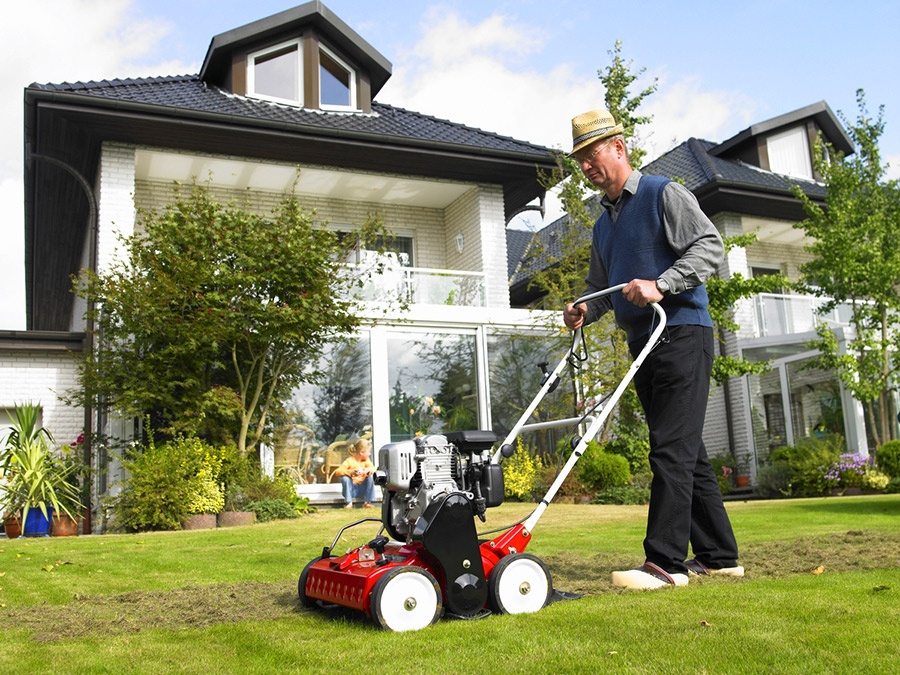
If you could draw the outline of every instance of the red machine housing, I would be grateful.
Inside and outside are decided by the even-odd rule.
[[[447,581],[443,576],[442,569],[419,542],[408,544],[392,541],[384,545],[384,551],[380,552],[368,545],[357,548],[342,556],[320,558],[313,561],[304,572],[305,578],[301,577],[301,593],[310,601],[320,601],[325,604],[334,604],[372,614],[370,603],[373,589],[378,579],[392,568],[409,565],[419,567],[430,573],[438,582],[446,605]],[[531,539],[531,534],[525,532],[523,524],[518,524],[497,537],[480,544],[479,549],[486,578],[490,580],[491,571],[504,556],[524,551]]]

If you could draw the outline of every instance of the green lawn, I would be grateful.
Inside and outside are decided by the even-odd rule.
[[[297,520],[215,531],[0,541],[0,612],[5,648],[0,655],[0,672],[42,673],[209,672],[261,673],[386,671],[403,673],[516,672],[730,673],[897,672],[900,637],[900,495],[728,503],[748,576],[744,579],[694,579],[687,588],[641,593],[621,593],[608,586],[609,570],[639,563],[646,508],[552,504],[539,523],[529,550],[549,563],[557,588],[587,593],[581,600],[557,603],[533,615],[492,617],[477,621],[443,621],[418,633],[394,634],[378,630],[360,614],[304,611],[296,602],[296,579],[303,565],[331,541],[341,525],[370,512],[325,512]],[[529,512],[529,505],[509,504],[489,511],[486,529],[513,523]],[[374,535],[378,525],[368,524],[350,531],[338,549],[357,545]]]

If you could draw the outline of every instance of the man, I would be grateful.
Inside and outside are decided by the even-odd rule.
[[[353,509],[353,498],[364,498],[364,508],[372,508],[375,497],[373,475],[376,466],[370,461],[371,443],[365,439],[359,439],[353,447],[353,454],[344,461],[334,474],[339,477],[345,502],[345,509]]]
[[[655,315],[648,303],[659,303],[667,313],[667,329],[633,380],[650,430],[650,463],[653,476],[646,537],[644,543],[646,562],[639,569],[613,572],[612,584],[623,588],[644,589],[687,585],[689,573],[743,576],[743,568],[737,565],[737,545],[702,438],[713,354],[713,333],[704,281],[715,271],[725,252],[719,234],[687,188],[659,176],[644,176],[629,165],[622,128],[606,110],[594,110],[573,118],[573,153],[587,179],[605,193],[601,200],[604,211],[595,224],[586,293],[625,283],[622,294],[564,308],[564,323],[573,330],[594,321],[612,308],[618,325],[625,330],[633,358],[646,345]],[[686,562],[689,541],[695,558]]]

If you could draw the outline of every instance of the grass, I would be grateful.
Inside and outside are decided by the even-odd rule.
[[[379,670],[407,673],[497,670],[502,672],[729,673],[895,672],[900,628],[900,495],[728,503],[747,573],[746,579],[694,579],[687,588],[645,593],[622,593],[608,586],[609,570],[639,563],[647,507],[551,505],[540,522],[528,550],[548,562],[557,588],[587,593],[581,600],[556,603],[533,615],[491,617],[480,621],[444,621],[412,635],[380,632],[361,614],[301,610],[295,597],[298,572],[349,520],[347,512],[325,512],[301,519],[224,530],[0,542],[0,612],[5,649],[0,654],[0,672],[134,673],[201,672],[292,673]],[[528,514],[529,505],[507,504],[489,512],[488,526],[500,527]],[[338,549],[358,545],[375,534],[375,523],[350,530]]]

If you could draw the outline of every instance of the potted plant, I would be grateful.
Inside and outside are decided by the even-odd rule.
[[[18,538],[21,534],[21,505],[13,497],[8,490],[10,473],[6,473],[0,480],[0,494],[2,494],[2,505],[0,505],[0,513],[2,513],[4,520],[4,531],[8,539]]]
[[[226,486],[224,497],[224,510],[217,513],[217,523],[218,527],[227,527],[247,525],[253,524],[255,520],[255,513],[247,508],[251,501],[241,485],[234,484]]]
[[[72,516],[72,506],[81,507],[76,486],[69,481],[66,469],[60,461],[51,454],[49,444],[52,438],[49,432],[42,427],[38,427],[39,407],[31,402],[15,407],[15,421],[10,430],[0,463],[7,481],[4,487],[7,504],[21,505],[22,536],[49,536],[51,514],[54,510]]]
[[[188,506],[188,516],[181,523],[182,529],[188,530],[203,529],[214,529],[217,525],[217,513],[224,508],[224,494],[221,486],[217,481],[219,465],[213,460],[208,459],[202,463],[200,471],[192,480],[194,494]]]
[[[62,454],[57,463],[61,476],[61,481],[66,482],[66,488],[59,493],[60,504],[65,508],[55,510],[52,519],[51,536],[79,536],[79,516],[83,507],[78,497],[80,490],[80,482],[79,478],[83,472],[77,453],[73,448],[77,448],[83,440],[83,435],[77,441],[62,449]],[[72,500],[71,495],[76,495],[76,499]]]

